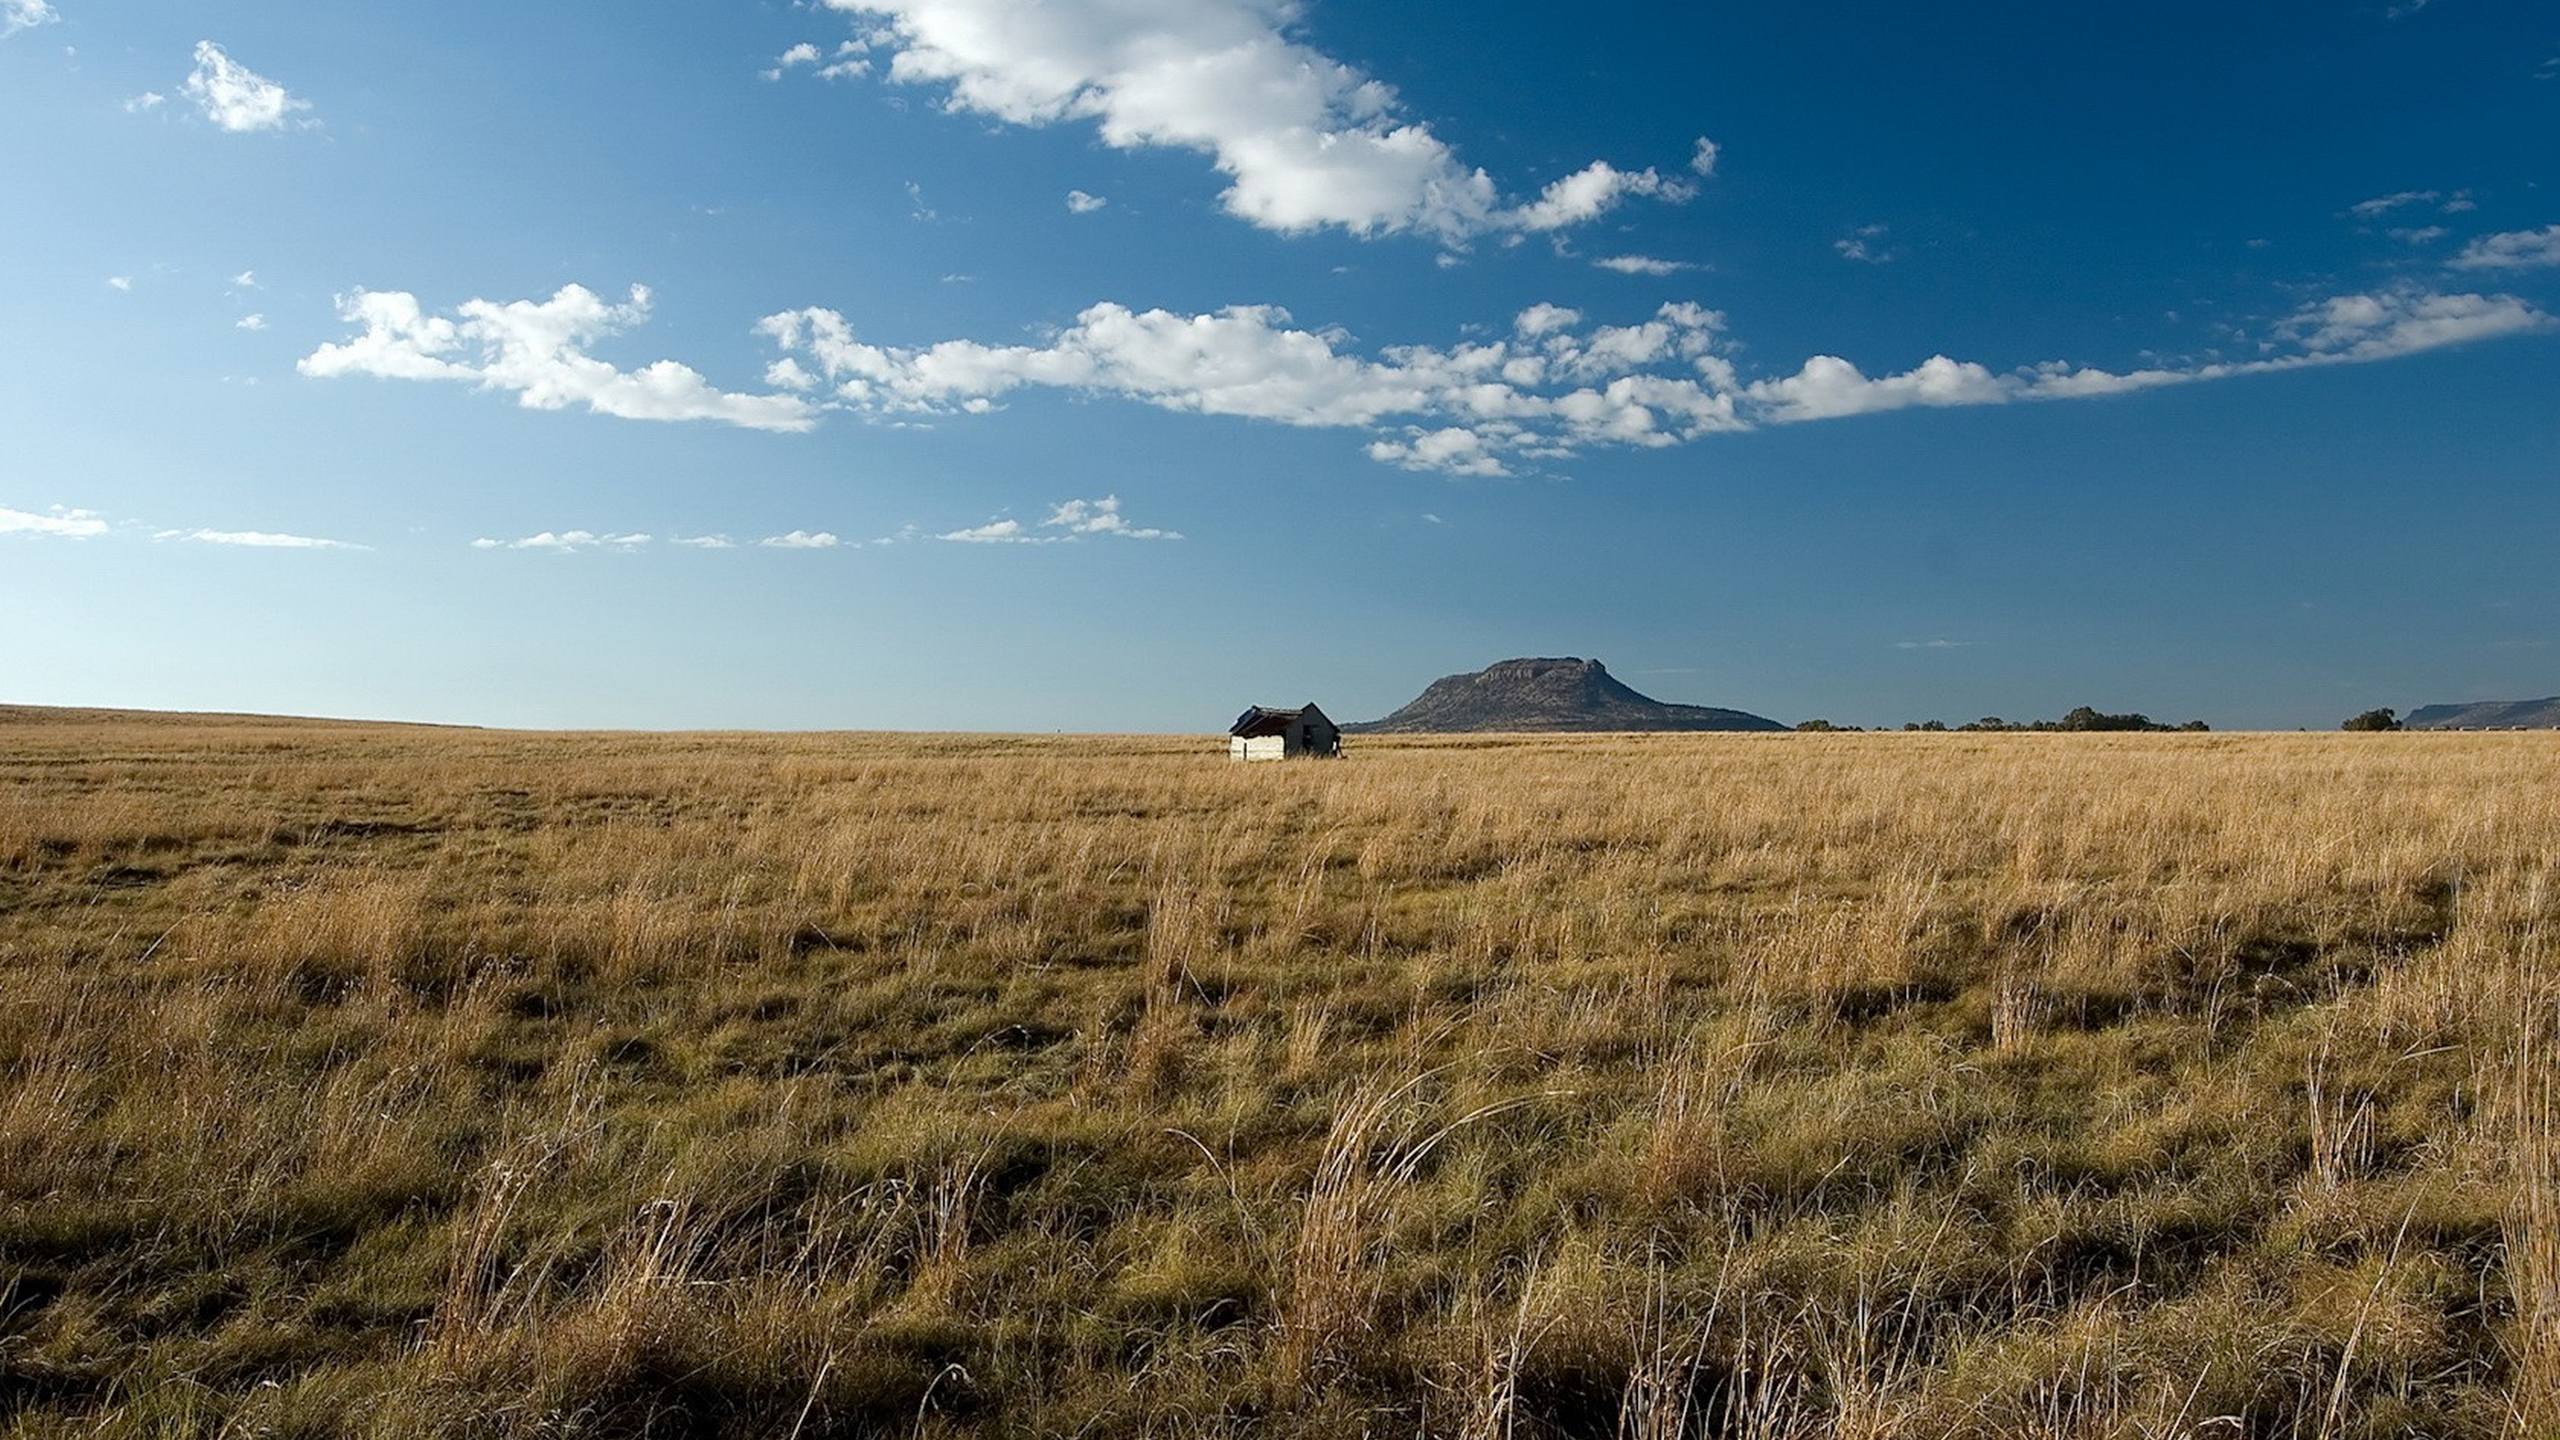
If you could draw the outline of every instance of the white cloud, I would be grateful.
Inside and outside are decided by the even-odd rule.
[[[46,0],[0,0],[0,39],[5,39],[23,30],[58,21],[59,15]]]
[[[1721,149],[1714,140],[1701,136],[1696,139],[1689,168],[1700,177],[1712,177],[1719,162]]]
[[[154,539],[175,540],[236,547],[283,549],[332,549],[363,550],[371,547],[330,539],[275,532],[196,529],[192,530],[164,530],[155,533]]]
[[[1462,426],[1434,428],[1410,427],[1402,439],[1378,439],[1365,448],[1370,459],[1407,469],[1464,475],[1495,476],[1511,473],[1482,434]]]
[[[1906,371],[1872,376],[1842,356],[1815,355],[1792,372],[1746,380],[1724,338],[1725,316],[1691,303],[1667,304],[1633,325],[1590,325],[1579,311],[1543,302],[1521,311],[1507,336],[1449,346],[1387,345],[1365,354],[1340,330],[1299,328],[1277,307],[1241,306],[1198,316],[1098,303],[1040,342],[993,345],[958,339],[910,349],[862,342],[839,312],[813,308],[770,316],[758,327],[784,350],[774,372],[806,386],[813,402],[879,418],[990,413],[1020,391],[1051,390],[1140,401],[1163,409],[1368,432],[1364,451],[1382,464],[1459,475],[1503,475],[1522,462],[1568,458],[1587,446],[1659,448],[1731,431],[1905,409],[2096,397],[2242,375],[2374,360],[2551,326],[2552,318],[2516,297],[2445,293],[2406,287],[2328,299],[2286,318],[2261,339],[2261,359],[2119,372],[2055,362],[2002,371],[1939,354]],[[942,537],[988,544],[1041,539],[1047,529],[1004,519]]]
[[[702,549],[723,550],[736,548],[736,542],[725,534],[707,534],[694,536],[676,536],[671,538],[670,543],[679,546]]]
[[[2349,211],[2359,219],[2374,220],[2402,207],[2435,202],[2440,198],[2440,192],[2433,190],[2408,190],[2379,196],[2355,203]]]
[[[1661,277],[1698,268],[1691,262],[1670,260],[1640,255],[1621,255],[1593,259],[1592,263],[1597,267],[1623,274]]]
[[[1885,265],[1898,257],[1884,242],[1890,228],[1883,224],[1869,224],[1861,226],[1834,242],[1834,250],[1845,259],[1861,263]]]
[[[141,114],[156,110],[165,103],[166,97],[157,91],[146,91],[128,98],[121,104],[127,114]]]
[[[264,331],[267,327],[267,322],[262,313],[249,313],[235,322],[235,328],[247,331]]]
[[[821,58],[821,52],[815,44],[808,42],[801,42],[790,47],[776,58],[772,66],[760,72],[762,78],[768,81],[779,81],[787,70],[803,65],[816,66]]]
[[[290,114],[311,108],[308,103],[291,95],[284,87],[237,63],[214,41],[203,40],[194,47],[194,68],[182,84],[185,92],[217,127],[236,134],[281,129]]]
[[[135,284],[132,276],[109,276],[104,283],[111,288],[123,292],[130,292]]]
[[[1008,518],[973,527],[942,533],[934,538],[959,543],[1002,544],[1047,543],[1058,537],[1043,537],[1028,533],[1020,521]]]
[[[1361,236],[1414,231],[1454,242],[1479,233],[1597,213],[1623,193],[1669,193],[1659,176],[1646,183],[1602,166],[1615,181],[1586,180],[1558,205],[1505,210],[1491,177],[1464,164],[1427,124],[1405,117],[1393,87],[1289,37],[1300,10],[1293,0],[1055,0],[1034,6],[1010,0],[825,0],[831,7],[878,21],[867,43],[892,53],[887,74],[894,83],[942,86],[948,108],[1025,126],[1094,121],[1105,144],[1122,149],[1165,147],[1205,154],[1230,183],[1221,198],[1231,215],[1283,233],[1335,226]]]
[[[1650,167],[1636,172],[1623,171],[1604,161],[1594,161],[1583,169],[1549,184],[1536,200],[1509,213],[1509,222],[1529,231],[1549,231],[1584,223],[1610,210],[1627,196],[1657,196],[1679,204],[1694,196],[1694,187],[1685,182],[1665,179]]]
[[[613,305],[580,285],[569,285],[544,302],[469,300],[451,317],[429,314],[409,292],[359,291],[338,298],[339,315],[363,331],[345,341],[323,345],[299,362],[300,373],[317,379],[359,374],[391,379],[466,381],[485,389],[514,393],[524,408],[550,411],[579,405],[597,414],[656,421],[706,420],[762,430],[803,431],[815,425],[816,411],[807,401],[790,394],[745,394],[720,391],[690,367],[666,359],[627,372],[587,352],[594,343],[645,323],[651,302],[647,287],[633,285],[627,303]]]
[[[483,537],[470,542],[472,548],[486,550],[510,549],[563,553],[597,549],[634,550],[652,543],[653,536],[644,532],[622,533],[604,533],[574,529],[560,532],[545,531],[516,540],[505,540]]]
[[[41,513],[22,511],[0,506],[0,534],[21,534],[80,539],[91,538],[105,533],[108,527],[106,521],[94,511],[53,506]]]
[[[832,81],[855,78],[868,74],[871,66],[864,53],[868,48],[866,42],[849,40],[840,43],[832,58],[816,72],[821,79]]]
[[[241,271],[230,279],[230,286],[234,289],[243,290],[261,288],[254,269]]]
[[[1178,531],[1132,526],[1121,513],[1121,503],[1117,495],[1108,495],[1096,500],[1072,499],[1058,503],[1042,524],[1043,528],[1062,530],[1071,536],[1099,535],[1136,540],[1179,540],[1184,538]]]
[[[1067,210],[1076,214],[1089,214],[1105,208],[1109,203],[1107,198],[1091,194],[1080,189],[1070,189],[1065,202]]]
[[[838,536],[830,532],[795,529],[784,534],[766,537],[758,542],[763,547],[790,549],[834,549],[843,543]]]
[[[1515,329],[1520,336],[1532,339],[1567,329],[1579,324],[1584,317],[1580,311],[1540,301],[1526,308],[1515,317]]]
[[[1124,539],[1176,541],[1184,538],[1180,532],[1130,525],[1121,511],[1121,503],[1115,494],[1095,499],[1071,499],[1054,504],[1047,518],[1034,527],[1012,518],[1000,518],[981,525],[941,533],[933,537],[943,541],[974,544],[1044,544],[1071,543],[1085,537],[1100,536]]]
[[[1753,383],[1746,392],[1767,420],[1782,423],[1831,418],[1920,405],[1947,406],[1996,403],[2008,397],[2002,381],[1983,366],[1938,355],[1907,372],[1869,379],[1853,363],[1833,355],[1812,356],[1793,376]]]
[[[2542,229],[2499,233],[2479,237],[2469,242],[2449,264],[2457,270],[2516,270],[2560,265],[2560,223]]]
[[[2445,227],[2438,224],[2420,227],[2396,227],[2388,232],[2391,238],[2413,246],[2429,244],[2444,237],[2451,232]]]

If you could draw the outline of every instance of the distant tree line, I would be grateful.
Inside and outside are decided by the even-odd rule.
[[[2206,732],[2211,728],[2199,719],[2179,724],[2157,721],[2139,712],[2116,714],[2081,705],[2057,720],[2009,721],[1992,715],[1951,727],[1939,720],[1909,722],[1899,727],[1906,732],[1984,733],[1989,732]],[[1795,728],[1801,732],[1856,732],[1864,727],[1838,725],[1820,718],[1799,723]]]
[[[2341,726],[2342,730],[2352,732],[2383,732],[2398,731],[2406,728],[2394,709],[2385,707],[2362,712],[2344,721]]]

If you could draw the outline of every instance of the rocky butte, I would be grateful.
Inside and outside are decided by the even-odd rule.
[[[1343,726],[1345,732],[1380,734],[1509,732],[1708,731],[1782,731],[1789,727],[1740,710],[1667,703],[1650,698],[1612,677],[1598,659],[1564,658],[1511,658],[1478,672],[1448,676],[1433,682],[1418,698],[1381,720]]]

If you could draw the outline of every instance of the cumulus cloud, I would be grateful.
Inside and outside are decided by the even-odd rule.
[[[1983,366],[1938,355],[1903,373],[1867,378],[1855,364],[1836,356],[1818,355],[1807,360],[1795,375],[1753,383],[1746,392],[1765,419],[1781,423],[1832,418],[1921,405],[1950,406],[1996,403],[2008,397],[2003,381]]]
[[[191,530],[163,530],[155,533],[154,539],[184,541],[225,546],[272,549],[317,549],[362,550],[371,547],[332,539],[268,531],[195,529]]]
[[[1383,464],[1453,475],[1504,475],[1523,462],[1567,458],[1589,447],[1664,448],[1718,433],[1908,409],[2088,398],[2255,373],[2376,360],[2550,326],[2551,318],[2516,296],[2440,293],[2415,286],[2330,298],[2288,316],[2264,335],[2257,360],[2117,371],[2052,362],[2004,371],[1940,354],[1906,370],[1872,375],[1840,355],[1814,355],[1791,372],[1746,379],[1724,337],[1725,316],[1691,303],[1668,303],[1634,324],[1594,324],[1572,308],[1543,302],[1519,312],[1507,336],[1447,346],[1389,345],[1365,352],[1339,330],[1301,328],[1280,308],[1243,306],[1196,316],[1100,303],[1039,342],[993,345],[959,339],[913,348],[862,341],[841,313],[817,308],[771,315],[758,327],[784,351],[768,378],[797,387],[812,402],[882,419],[985,413],[1024,391],[1051,390],[1132,400],[1170,410],[1366,432],[1365,454]],[[940,537],[975,543],[1024,543],[1055,537],[1051,527],[999,520]]]
[[[761,72],[761,78],[767,81],[779,81],[788,70],[804,65],[815,66],[821,59],[821,52],[814,43],[802,42],[790,47],[776,57],[772,65]]]
[[[125,100],[121,105],[127,114],[142,114],[156,110],[165,103],[166,97],[157,91],[144,91]]]
[[[1105,208],[1109,203],[1107,198],[1089,193],[1080,189],[1071,189],[1066,196],[1066,208],[1074,214],[1089,214]]]
[[[243,316],[235,322],[235,328],[253,332],[266,330],[267,322],[263,314],[254,312]]]
[[[132,290],[134,285],[134,279],[130,276],[109,276],[105,282],[106,286],[121,292],[128,292]]]
[[[647,546],[655,537],[645,532],[612,533],[573,529],[559,532],[545,531],[519,539],[507,540],[484,537],[470,541],[471,548],[485,550],[519,550],[563,553],[600,549],[629,551]]]
[[[0,535],[13,534],[82,539],[105,534],[108,524],[97,512],[54,506],[43,512],[32,512],[0,507]]]
[[[0,0],[0,39],[5,39],[19,32],[59,20],[59,13],[45,0]]]
[[[194,47],[194,67],[181,87],[209,120],[222,130],[239,133],[282,129],[291,113],[310,109],[309,103],[291,95],[283,86],[239,64],[212,40],[203,40]]]
[[[765,547],[787,549],[834,549],[843,543],[837,535],[830,532],[795,529],[787,533],[765,537],[757,543]]]
[[[702,549],[726,550],[736,548],[736,542],[727,535],[717,533],[693,536],[676,536],[671,538],[670,543],[679,546]]]
[[[1547,185],[1536,200],[1509,212],[1510,223],[1529,231],[1550,231],[1584,223],[1606,213],[1628,196],[1655,196],[1682,203],[1694,196],[1694,188],[1685,182],[1664,179],[1651,168],[1633,172],[1623,171],[1604,161],[1594,161],[1583,169]]]
[[[1702,177],[1713,177],[1720,159],[1721,149],[1715,141],[1701,135],[1695,141],[1693,154],[1690,163],[1690,170]]]
[[[1493,230],[1558,226],[1599,213],[1624,194],[1669,194],[1670,183],[1651,173],[1593,166],[1527,206],[1506,209],[1490,176],[1465,164],[1427,124],[1407,117],[1392,86],[1290,37],[1299,8],[1288,0],[1057,0],[1031,7],[1008,0],[825,0],[829,6],[875,22],[864,42],[888,54],[892,82],[939,87],[949,108],[1024,126],[1092,121],[1105,144],[1122,149],[1164,147],[1204,154],[1230,182],[1221,199],[1231,215],[1283,233],[1335,227],[1361,236],[1414,231],[1453,242]]]
[[[569,285],[544,302],[469,300],[451,316],[429,313],[411,293],[361,290],[338,298],[339,318],[362,329],[347,341],[324,344],[299,362],[299,372],[314,379],[358,375],[404,380],[452,380],[515,395],[523,408],[545,410],[581,407],[602,415],[657,421],[707,420],[761,430],[804,431],[816,422],[814,407],[793,394],[750,394],[721,391],[692,368],[665,359],[628,372],[588,353],[595,343],[643,324],[649,316],[650,291],[635,284],[626,303],[612,304],[582,286]]]
[[[1687,271],[1697,268],[1692,262],[1670,260],[1640,255],[1621,255],[1593,259],[1592,264],[1597,267],[1623,274],[1659,277]]]
[[[2517,270],[2560,265],[2560,223],[2540,229],[2499,233],[2479,237],[2467,243],[2450,263],[2452,268],[2464,270]]]

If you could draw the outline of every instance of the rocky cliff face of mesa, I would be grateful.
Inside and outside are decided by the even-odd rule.
[[[2423,706],[2407,715],[2403,722],[2407,729],[2560,729],[2560,696],[2537,700],[2472,702]]]
[[[1568,657],[1508,659],[1478,672],[1447,676],[1432,683],[1418,698],[1383,719],[1343,727],[1353,733],[1610,732],[1619,731],[1780,731],[1789,727],[1740,710],[1666,703],[1647,697],[1609,675],[1601,661]]]

